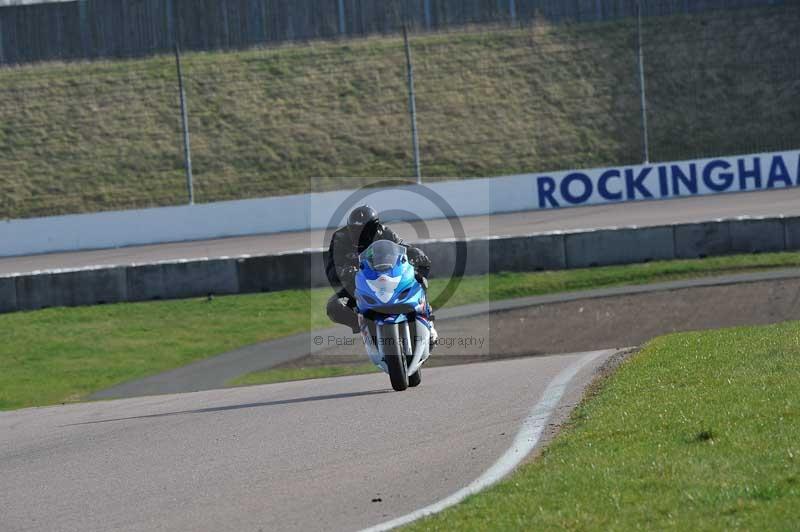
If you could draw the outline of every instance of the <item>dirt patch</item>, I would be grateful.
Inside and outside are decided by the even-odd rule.
[[[762,325],[800,319],[800,280],[793,279],[609,297],[543,305],[467,318],[442,321],[436,324],[442,341],[429,360],[429,366],[460,364],[500,359],[638,346],[657,336],[675,332],[704,330],[737,326]],[[316,365],[364,364],[366,357],[362,344],[358,341],[353,345],[340,345],[311,356],[296,360],[282,367],[304,367]]]

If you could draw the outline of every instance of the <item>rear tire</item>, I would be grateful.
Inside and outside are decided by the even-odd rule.
[[[382,349],[384,359],[388,368],[392,388],[396,391],[405,391],[409,385],[409,379],[407,373],[407,364],[402,342],[399,333],[399,328],[397,324],[391,325],[382,325],[379,336],[383,344]]]

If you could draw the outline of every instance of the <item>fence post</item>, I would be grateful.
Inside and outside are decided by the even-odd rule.
[[[171,39],[175,43],[178,40],[177,33],[174,22],[174,8],[172,0],[166,0],[165,5],[165,17],[166,31],[165,46],[168,47]]]
[[[174,44],[179,90],[184,151],[184,162],[187,185],[187,189],[189,204],[194,204],[193,175],[192,171],[191,148],[186,99],[185,90],[183,80],[180,50],[177,38]]]
[[[84,58],[90,58],[90,40],[88,18],[88,11],[87,0],[79,0],[78,4],[79,18],[79,27],[82,51]]]
[[[432,26],[432,17],[431,4],[431,0],[424,0],[424,16],[426,28],[430,30]]]
[[[417,123],[416,98],[413,65],[411,57],[411,53],[406,24],[404,22],[403,27],[403,33],[407,70],[408,91],[409,105],[409,111],[411,122],[412,143],[413,151],[415,176],[418,184],[422,184],[419,143]]]
[[[511,24],[514,24],[516,21],[516,7],[515,0],[509,0],[509,15]]]
[[[2,18],[0,15],[0,64],[6,63],[5,62],[5,60],[3,46],[3,35],[2,22]]]
[[[339,31],[340,35],[344,35],[346,32],[345,9],[344,0],[338,0],[338,9],[339,27]]]
[[[637,0],[636,4],[637,16],[637,42],[638,64],[640,91],[641,109],[642,142],[643,152],[643,159],[644,163],[649,163],[650,159],[649,154],[649,141],[647,115],[647,104],[643,53],[642,40],[642,23],[641,0]]]

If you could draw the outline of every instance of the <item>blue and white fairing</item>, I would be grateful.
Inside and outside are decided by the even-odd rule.
[[[359,271],[356,277],[356,299],[359,313],[379,317],[374,321],[394,323],[398,323],[406,319],[406,314],[417,312],[426,315],[425,293],[422,287],[416,280],[414,267],[408,261],[405,247],[386,240],[373,242],[359,257]]]
[[[425,291],[420,283],[416,280],[414,267],[409,263],[405,247],[386,240],[379,240],[370,245],[359,257],[359,270],[356,275],[355,284],[355,294],[362,334],[368,354],[372,361],[384,371],[388,371],[379,347],[374,344],[367,325],[368,320],[375,322],[378,326],[385,324],[402,324],[412,317],[416,322],[417,340],[408,370],[409,375],[414,374],[429,356],[430,320],[430,308],[427,303]],[[411,338],[406,338],[407,345],[412,345]],[[409,327],[403,326],[408,336]]]

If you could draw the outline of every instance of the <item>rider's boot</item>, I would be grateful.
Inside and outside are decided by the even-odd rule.
[[[429,351],[432,351],[438,342],[438,334],[435,328],[434,323],[434,319],[432,315],[429,321],[430,325],[430,336]]]
[[[347,324],[351,327],[353,335],[354,334],[360,334],[361,332],[361,327],[358,316],[357,312],[353,311],[354,317],[354,321],[351,321]]]

